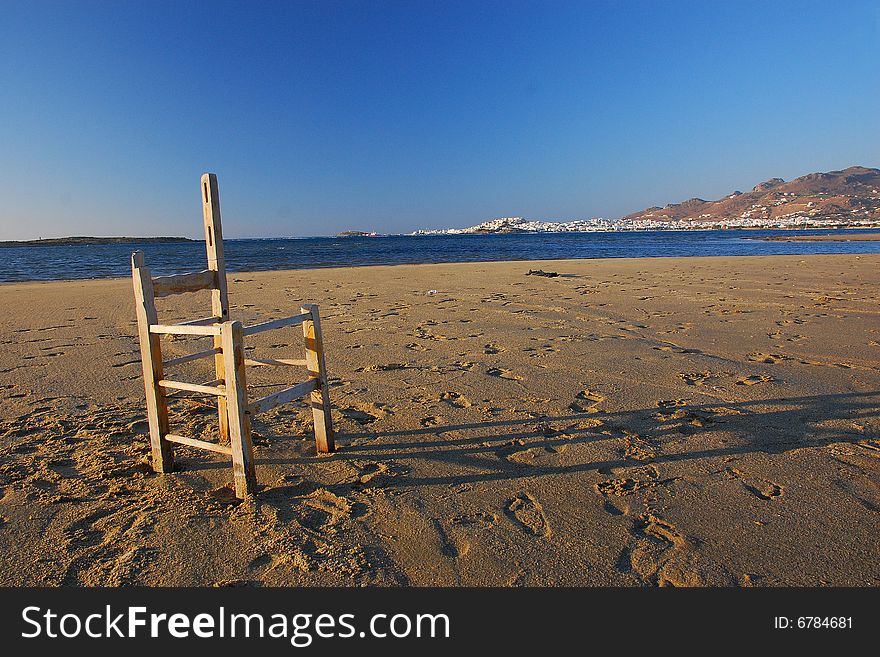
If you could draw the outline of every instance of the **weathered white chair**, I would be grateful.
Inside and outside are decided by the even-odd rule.
[[[173,443],[181,444],[229,455],[232,460],[236,496],[243,498],[255,491],[256,479],[249,417],[285,403],[308,396],[312,410],[317,451],[327,453],[335,450],[318,305],[303,305],[298,315],[245,327],[239,321],[230,321],[217,178],[215,174],[203,174],[201,181],[208,269],[196,272],[152,278],[142,251],[132,253],[132,271],[153,463],[155,472],[166,473],[173,469]],[[220,442],[215,443],[170,433],[166,395],[167,388],[217,396]],[[252,334],[302,324],[305,344],[305,358],[301,360],[273,359],[244,359],[244,338]],[[249,403],[245,375],[245,364],[268,366],[305,366],[308,371],[308,380]],[[212,315],[207,318],[170,325],[158,324],[155,298],[209,289],[212,297]],[[214,356],[216,379],[203,384],[195,384],[165,379],[165,368]],[[214,348],[162,361],[160,336],[167,335],[212,336]]]

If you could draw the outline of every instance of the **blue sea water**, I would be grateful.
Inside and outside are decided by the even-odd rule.
[[[760,238],[775,235],[854,233],[870,231],[816,230],[807,231],[753,230],[670,231],[538,234],[362,237],[282,239],[251,239],[225,240],[225,250],[228,272],[392,264],[585,258],[740,255],[815,254],[853,254],[880,253],[880,241],[842,242],[793,242],[765,241]],[[0,281],[59,280],[105,278],[130,276],[130,252],[142,249],[153,275],[164,275],[205,268],[205,251],[203,242],[170,243],[51,246],[23,246],[0,248]]]

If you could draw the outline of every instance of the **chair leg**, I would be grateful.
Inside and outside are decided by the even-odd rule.
[[[318,307],[312,303],[301,307],[301,313],[309,313],[311,318],[303,322],[303,327],[307,366],[310,378],[317,379],[316,389],[310,393],[310,405],[312,409],[316,446],[318,453],[331,453],[335,451],[335,445],[323,344]]]
[[[161,348],[159,336],[151,334],[149,330],[150,325],[157,323],[157,314],[155,306],[152,280],[149,269],[145,266],[143,253],[137,250],[132,256],[132,271],[140,348],[145,390],[147,414],[150,436],[153,468],[155,472],[162,473],[172,472],[174,465],[173,445],[163,437],[169,432],[169,425],[167,407],[164,391],[156,383],[163,378]]]
[[[232,450],[233,470],[236,496],[243,499],[256,491],[256,477],[250,427],[247,415],[247,397],[244,361],[242,325],[238,320],[221,324],[221,335],[226,383],[226,402],[229,424],[230,445]]]
[[[146,354],[142,352],[142,362],[144,366],[144,377],[147,406],[147,412],[150,435],[153,470],[159,473],[170,473],[174,468],[174,456],[172,444],[164,438],[169,432],[168,410],[164,392],[157,383],[161,378],[162,372],[146,365],[154,357],[161,363],[158,336],[149,336],[148,342],[153,343]]]

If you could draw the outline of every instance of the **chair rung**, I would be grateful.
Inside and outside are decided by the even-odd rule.
[[[173,325],[151,324],[149,328],[150,333],[157,334],[194,335],[220,335],[220,325],[201,326],[197,325]]]
[[[307,360],[282,359],[262,358],[245,358],[245,365],[258,366],[307,366]]]
[[[216,317],[208,317],[206,318],[196,319],[177,323],[176,326],[206,325],[212,325],[220,322],[222,318]]]
[[[163,379],[158,381],[158,385],[166,388],[205,393],[220,396],[226,396],[226,391],[225,387],[194,384]]]
[[[170,442],[186,445],[191,447],[203,449],[231,456],[232,452],[231,447],[205,441],[185,437],[173,434],[167,434],[163,437]]]
[[[304,313],[302,314],[266,322],[243,328],[242,334],[245,336],[261,332],[300,324],[307,320],[311,319],[311,313]]]
[[[152,279],[154,294],[157,298],[176,294],[192,292],[207,289],[216,288],[217,272],[213,270],[203,270],[201,271],[169,276],[157,277]]]
[[[213,348],[213,349],[202,351],[171,359],[163,362],[163,366],[172,366],[208,357],[222,352],[219,348]]]
[[[318,383],[317,379],[311,379],[307,381],[293,386],[280,391],[257,400],[249,405],[247,409],[247,413],[253,415],[261,413],[280,405],[303,397],[316,389]]]

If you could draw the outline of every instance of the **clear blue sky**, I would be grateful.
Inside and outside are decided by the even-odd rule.
[[[497,216],[519,215],[543,219],[610,217],[695,196],[716,198],[778,175],[787,179],[813,171],[880,165],[880,3],[875,1],[719,2],[388,1],[214,2],[1,1],[0,8],[0,240],[75,235],[200,235],[199,175],[206,170],[219,174],[227,237],[324,235],[347,229],[407,232],[422,227],[467,226]]]

